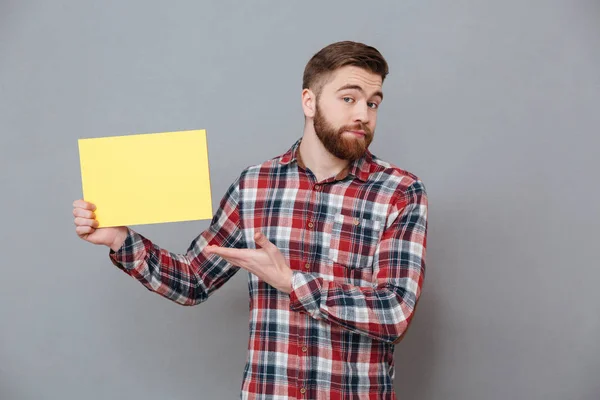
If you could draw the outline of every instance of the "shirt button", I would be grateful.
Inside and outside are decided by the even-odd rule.
[[[309,222],[308,225],[309,228],[313,228],[314,227],[314,223],[313,222]]]
[[[318,191],[321,189],[321,185],[317,184],[318,185],[315,185],[314,189]]]
[[[354,221],[353,220],[354,225],[358,226],[360,224],[360,220],[357,218],[355,218]]]
[[[301,395],[302,394],[305,394],[306,392],[306,390],[303,386],[300,390]]]
[[[308,269],[306,270],[310,269],[310,264],[308,263],[305,264],[305,269]]]
[[[302,352],[307,352],[307,350],[308,350],[306,346],[303,346],[302,348]]]

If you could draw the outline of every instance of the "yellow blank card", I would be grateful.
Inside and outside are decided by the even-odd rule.
[[[208,219],[212,218],[212,209],[206,136],[206,130],[184,131],[83,139],[78,139],[83,195],[84,200],[96,205],[96,217],[101,227],[134,225]]]

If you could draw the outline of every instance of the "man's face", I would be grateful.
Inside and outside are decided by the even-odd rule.
[[[382,78],[378,75],[354,66],[347,66],[334,71],[328,82],[324,85],[316,100],[316,107],[313,119],[315,132],[327,150],[336,157],[349,161],[353,161],[361,157],[372,142],[376,125],[377,110],[383,98],[382,90]]]

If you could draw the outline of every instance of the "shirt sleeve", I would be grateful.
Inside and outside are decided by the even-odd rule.
[[[221,201],[219,208],[213,217],[209,227],[192,241],[185,254],[175,254],[161,248],[145,237],[128,227],[128,236],[118,251],[109,250],[109,257],[113,264],[127,274],[136,279],[149,290],[182,305],[189,306],[201,303],[233,276],[240,269],[215,255],[208,255],[203,251],[207,245],[241,248],[245,246],[243,234],[240,227],[239,202],[239,176],[228,189]]]
[[[425,270],[428,200],[423,182],[416,180],[405,192],[401,199],[393,206],[390,214],[381,240],[377,248],[374,260],[376,273],[372,287],[360,287],[326,280],[313,274],[294,271],[292,282],[293,290],[290,295],[290,310],[305,312],[317,319],[321,319],[339,325],[348,330],[368,336],[375,340],[396,344],[403,336],[414,314],[415,308],[421,292]]]

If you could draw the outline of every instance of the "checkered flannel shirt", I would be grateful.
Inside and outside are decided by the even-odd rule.
[[[242,399],[396,399],[393,384],[395,371],[393,353],[413,317],[424,279],[428,204],[424,184],[415,175],[379,159],[369,151],[336,176],[321,181],[303,164],[299,152],[300,138],[285,154],[258,165],[246,168],[228,188],[208,228],[193,240],[185,254],[170,253],[129,227],[126,241],[117,252],[110,250],[110,258],[114,265],[143,284],[147,289],[182,305],[195,305],[205,301],[240,269],[216,255],[206,255],[204,249],[208,244],[236,248],[256,248],[253,235],[259,229],[281,250],[293,271],[291,295],[281,292],[249,273],[249,336],[247,358],[241,389]]]

